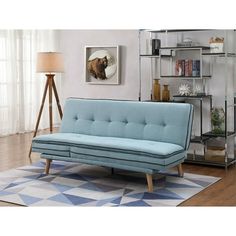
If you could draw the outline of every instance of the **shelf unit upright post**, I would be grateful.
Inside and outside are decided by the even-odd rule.
[[[156,32],[153,32],[149,30],[139,30],[139,37],[138,35],[139,41],[139,96],[138,100],[141,101],[142,99],[142,60],[145,59],[149,59],[150,61],[150,82],[149,80],[150,86],[150,98],[152,101],[153,95],[153,80],[155,79],[159,79],[158,67],[159,63],[159,55],[154,55],[150,52],[148,52],[147,53],[147,48],[145,49],[146,51],[145,53],[143,53],[142,42],[142,34],[147,33],[149,34],[149,51],[151,50],[151,39],[155,38],[157,37]],[[153,34],[153,33],[155,33],[154,37]]]

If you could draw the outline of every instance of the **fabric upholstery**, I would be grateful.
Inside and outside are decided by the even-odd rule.
[[[33,139],[32,150],[41,153],[42,158],[81,162],[82,163],[99,165],[130,170],[140,171],[146,173],[153,173],[156,171],[171,167],[183,162],[190,141],[193,111],[192,105],[188,104],[166,103],[137,102],[102,100],[72,99],[68,99],[64,109],[64,114],[61,127],[59,133],[39,136]]]
[[[171,143],[179,145],[185,148],[191,127],[191,120],[192,106],[189,104],[165,103],[144,102],[126,101],[96,100],[76,99],[68,99],[64,110],[64,114],[61,127],[60,132],[65,133],[76,133],[99,136],[118,137],[144,140],[148,140]]]

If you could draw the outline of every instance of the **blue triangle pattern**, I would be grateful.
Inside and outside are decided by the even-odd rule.
[[[209,185],[209,182],[201,180],[193,179],[191,179],[185,178],[192,182],[197,184],[203,187],[205,187]]]
[[[60,202],[68,204],[71,204],[72,203],[67,197],[62,194],[58,194],[54,196],[49,198],[49,200],[55,201],[56,202]]]
[[[96,206],[102,206],[108,203],[114,203],[113,200],[114,202],[117,198],[118,197],[114,197],[110,198],[104,199],[97,201]]]
[[[164,189],[157,189],[155,192],[151,193],[145,192],[143,198],[144,199],[154,199],[153,196],[154,198],[153,194],[156,195],[156,199],[184,199],[184,198],[180,196],[175,193],[163,188]]]
[[[88,182],[84,184],[79,186],[79,188],[83,188],[84,189],[96,191],[100,192],[100,189],[94,184],[90,182]]]
[[[79,180],[83,181],[87,181],[86,180],[82,175],[70,173],[65,173],[67,174],[60,174],[60,177],[71,179]]]
[[[64,193],[63,195],[69,199],[73,205],[78,205],[90,202],[95,201],[94,199],[86,198],[73,195],[67,194]]]
[[[125,189],[123,195],[129,194],[130,193],[134,191],[134,190],[129,189]]]
[[[42,176],[40,175],[42,174],[38,174],[36,175],[31,175],[26,177],[26,178],[31,179],[37,179]]]
[[[140,206],[138,207],[145,206],[151,206],[145,202],[141,200],[137,200],[139,201],[135,201],[127,203],[120,205],[121,206],[133,206],[131,207]]]
[[[41,180],[46,182],[50,182],[56,178],[56,176],[49,176],[47,177],[43,177]]]
[[[5,189],[5,190],[10,188],[13,187],[17,186],[18,185],[22,183],[11,183],[3,189]]]
[[[56,183],[51,183],[53,187],[54,187],[61,192],[63,192],[71,189],[71,187],[69,186],[63,185]]]
[[[119,205],[122,199],[122,197],[119,197],[117,198],[112,201],[111,202],[111,203],[118,204]]]
[[[112,186],[113,185],[105,185],[97,183],[89,182],[88,182],[84,184],[79,186],[79,188],[82,188],[95,191],[104,192],[108,192],[113,191],[121,189],[120,188]]]
[[[14,194],[14,193],[6,191],[0,191],[0,196],[10,195]]]
[[[18,194],[20,198],[24,201],[25,204],[30,205],[42,200],[41,198],[33,197],[28,195],[22,194]]]
[[[51,165],[51,169],[52,168],[56,170],[64,169],[65,168],[65,164],[63,163],[61,163],[53,161]]]
[[[137,193],[129,195],[126,196],[128,197],[139,199],[142,199],[144,194],[143,192],[141,193]]]

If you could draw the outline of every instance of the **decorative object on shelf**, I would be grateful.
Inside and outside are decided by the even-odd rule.
[[[181,84],[179,88],[179,94],[182,96],[190,96],[191,94],[191,90],[189,85],[187,84]]]
[[[153,90],[153,100],[156,101],[160,101],[161,99],[161,89],[159,81],[161,79],[154,79]]]
[[[203,92],[202,86],[198,85],[197,84],[193,90],[193,95],[198,96],[205,96],[206,95],[205,92]]]
[[[168,88],[168,85],[166,84],[163,85],[162,96],[162,101],[166,101],[165,102],[170,100],[170,92]]]
[[[211,37],[209,41],[210,47],[210,52],[213,53],[223,53],[224,51],[224,38],[222,37]]]
[[[225,109],[221,108],[214,107],[211,112],[211,121],[212,129],[212,133],[217,134],[222,134],[226,131],[224,129],[225,127],[225,115],[224,110]]]
[[[177,43],[177,47],[190,47],[197,46],[197,43],[192,41],[192,39],[190,38],[186,38],[181,42]]]
[[[200,85],[196,85],[194,91],[195,94],[197,95],[203,92],[202,91],[202,90]]]
[[[161,46],[161,40],[159,39],[152,39],[152,55],[159,55],[159,50]]]
[[[86,46],[85,49],[85,78],[87,83],[94,84],[118,84],[120,83],[119,78],[119,46]]]

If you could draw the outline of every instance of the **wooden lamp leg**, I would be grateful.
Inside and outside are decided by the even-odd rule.
[[[150,174],[146,174],[146,177],[148,185],[148,192],[153,192],[153,184],[152,175]]]
[[[184,175],[183,168],[182,169],[182,164],[179,164],[177,167],[178,171],[178,175],[181,177],[185,176]]]
[[[56,87],[54,79],[52,79],[52,84],[55,97],[58,109],[60,116],[61,120],[63,115],[60,103],[59,98]]]
[[[49,171],[52,160],[50,159],[46,159],[45,173],[48,174],[49,174]]]
[[[48,87],[49,83],[48,84],[48,79],[47,79],[44,91],[42,100],[39,113],[38,116],[36,124],[35,129],[33,136],[33,139],[36,135],[38,130],[38,128],[40,121],[44,105],[46,97]],[[32,150],[32,145],[31,143],[30,152],[29,150],[29,155],[28,155],[30,159],[31,162],[31,158],[30,158]]]
[[[50,133],[54,132],[53,131],[53,121],[52,106],[52,90],[53,84],[52,79],[53,81],[54,74],[47,74],[46,76],[48,77],[49,93],[49,113],[50,129]]]

